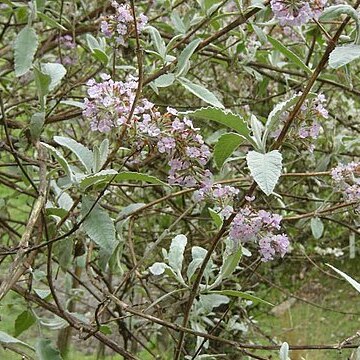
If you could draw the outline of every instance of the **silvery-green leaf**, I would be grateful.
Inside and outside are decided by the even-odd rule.
[[[200,303],[204,309],[205,313],[209,313],[215,308],[223,304],[227,304],[229,302],[229,298],[226,296],[219,294],[206,294],[204,295],[200,295]]]
[[[222,104],[213,93],[203,86],[192,82],[185,78],[179,78],[178,80],[183,87],[207,103],[219,108],[225,108]]]
[[[250,140],[250,130],[245,120],[239,115],[232,112],[228,110],[211,107],[205,107],[192,111],[184,112],[181,114],[205,120],[213,121],[228,127],[234,130],[245,138]]]
[[[155,46],[156,50],[163,60],[164,58],[165,60],[166,52],[166,46],[164,41],[161,36],[159,32],[156,28],[151,26],[147,26],[146,29],[149,33],[153,42],[154,46]]]
[[[93,152],[80,143],[70,138],[59,136],[54,136],[54,141],[60,145],[70,150],[77,156],[80,161],[84,166],[89,173],[91,173],[93,164]]]
[[[282,155],[278,150],[274,150],[265,154],[254,151],[250,151],[247,155],[246,160],[252,176],[261,189],[266,195],[270,195],[273,191],[280,177],[282,169]]]
[[[345,45],[338,46],[330,53],[329,60],[329,66],[334,69],[336,69],[349,63],[360,58],[360,45],[352,44],[349,44]]]
[[[195,39],[185,47],[185,48],[181,53],[178,58],[178,61],[176,69],[176,75],[179,76],[183,76],[187,75],[185,69],[189,66],[187,66],[192,55],[198,46],[201,42],[201,40],[199,39]]]
[[[49,91],[51,91],[55,89],[55,87],[59,85],[62,79],[66,74],[67,71],[63,65],[58,63],[44,63],[42,64],[41,65],[41,72],[44,74],[49,76],[51,80],[49,86]]]
[[[32,66],[33,59],[37,49],[38,45],[38,39],[35,30],[29,26],[25,26],[19,33],[16,37],[14,44],[14,48],[15,52],[14,55],[15,71],[15,75],[18,77],[24,75]]]
[[[192,260],[189,265],[187,271],[187,276],[189,282],[196,271],[201,265],[207,253],[207,250],[201,247],[197,246],[193,246],[191,250],[192,254]],[[210,264],[208,263],[207,267]]]
[[[340,270],[329,264],[325,264],[331,268],[340,275],[347,281],[360,293],[360,283],[358,282],[348,275]]]
[[[151,267],[150,265],[149,270],[152,274],[157,276],[163,274],[168,267],[169,267],[168,265],[162,262],[155,262]]]
[[[37,112],[32,115],[30,122],[30,132],[33,139],[39,139],[41,132],[42,129],[45,122],[45,113],[43,112]]]
[[[60,354],[59,350],[55,349],[51,344],[51,340],[47,339],[39,339],[36,344],[36,354],[38,358],[38,360],[61,360],[63,359],[61,355]]]
[[[110,257],[114,250],[118,242],[117,242],[115,234],[115,228],[114,223],[106,211],[97,204],[95,206],[89,214],[89,212],[94,201],[85,195],[82,200],[81,213],[83,217],[87,215],[85,220],[82,225],[83,229],[90,238],[93,241],[102,249],[104,253]]]
[[[41,145],[47,148],[56,159],[59,163],[65,172],[69,177],[69,178],[73,180],[74,178],[73,172],[72,171],[67,161],[57,149],[45,143],[41,143]]]
[[[175,79],[175,75],[171,73],[167,74],[162,75],[155,80],[154,82],[156,87],[161,88],[170,86],[174,83]]]
[[[24,342],[6,333],[7,332],[0,331],[0,345],[4,345],[5,347],[9,347],[12,345],[21,345],[29,349],[34,350],[31,346]]]
[[[324,226],[323,223],[320,218],[316,217],[312,218],[311,219],[311,230],[314,238],[316,239],[320,239],[322,235],[324,230]]]
[[[288,354],[289,356],[289,346],[287,342],[283,342],[281,346],[279,352],[280,360],[287,360],[289,359]]]
[[[183,260],[184,258],[184,253],[187,242],[187,238],[185,235],[181,234],[176,236],[172,239],[168,255],[168,261],[170,266],[177,274],[181,274]]]

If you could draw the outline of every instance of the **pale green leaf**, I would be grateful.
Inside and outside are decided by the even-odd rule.
[[[74,153],[86,169],[88,173],[91,173],[93,165],[93,152],[80,143],[70,138],[59,136],[54,136],[54,141],[60,145],[68,149]]]
[[[174,83],[175,79],[175,75],[171,73],[167,74],[162,75],[155,80],[154,82],[157,87],[161,88],[170,86]]]
[[[217,99],[215,95],[203,86],[192,82],[185,78],[178,78],[179,81],[183,87],[205,102],[219,108],[224,108],[224,107],[221,102]]]
[[[14,336],[16,337],[29,328],[36,322],[36,318],[31,311],[27,310],[26,310],[19,314],[15,320],[15,326],[14,324],[15,329]]]
[[[331,268],[341,276],[350,284],[360,293],[360,283],[358,282],[348,275],[335,267],[329,264],[325,264]]]
[[[279,352],[280,360],[287,360],[289,359],[288,355],[289,357],[289,346],[287,342],[283,342],[281,346]]]
[[[267,305],[274,306],[273,304],[256,296],[249,294],[249,293],[236,290],[221,290],[217,291],[211,291],[211,293],[215,293],[224,295],[232,297],[239,297],[248,300],[252,301],[254,303],[262,303]]]
[[[104,253],[110,256],[113,252],[117,244],[115,233],[115,228],[114,223],[106,211],[96,204],[90,213],[86,218],[82,225],[84,230],[89,237],[93,241],[102,249]],[[81,213],[83,217],[87,215],[92,206],[93,202],[89,197],[85,196],[83,198],[81,209]]]
[[[36,140],[37,139],[40,137],[41,131],[45,122],[45,113],[43,112],[37,112],[32,115],[30,122],[30,131],[32,138]]]
[[[55,87],[59,85],[62,79],[66,74],[67,71],[63,65],[58,63],[45,63],[41,64],[41,72],[44,74],[49,76],[51,80],[49,86],[49,91],[52,91]]]
[[[18,77],[23,75],[30,70],[38,45],[38,38],[36,33],[34,29],[29,26],[25,26],[19,33],[16,37],[14,44],[14,48],[15,52],[14,55],[15,71],[15,75]]]
[[[36,354],[38,358],[38,360],[62,360],[59,350],[55,349],[51,344],[51,340],[47,339],[39,339],[36,344]]]
[[[314,238],[316,239],[320,239],[323,234],[324,228],[323,222],[322,222],[320,218],[316,217],[313,218],[312,217],[310,222],[311,226],[311,230]]]
[[[189,61],[192,55],[198,46],[201,42],[201,40],[199,39],[195,39],[185,47],[185,48],[180,54],[178,58],[178,61],[176,69],[176,75],[179,76],[185,76],[186,74],[185,70],[186,68],[187,70]]]
[[[273,150],[273,151],[263,154],[255,151],[251,151],[248,153],[246,158],[248,167],[249,167],[251,175],[264,193],[269,196],[273,191],[280,177],[282,169],[282,157],[281,153],[277,150]]]
[[[360,45],[352,44],[348,44],[346,45],[338,46],[330,53],[329,60],[329,66],[334,69],[336,69],[349,63],[360,58]]]
[[[222,218],[219,214],[219,213],[210,208],[208,208],[209,213],[217,228],[220,229],[222,226],[223,222]]]
[[[169,251],[168,257],[168,261],[170,266],[174,271],[177,274],[181,276],[182,265],[184,257],[184,253],[187,242],[187,239],[185,235],[180,234],[180,235],[175,236],[172,240]]]

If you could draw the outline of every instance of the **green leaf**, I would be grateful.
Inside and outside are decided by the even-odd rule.
[[[355,44],[359,44],[359,38],[360,22],[359,15],[356,9],[355,10],[352,6],[345,4],[339,4],[341,5],[337,5],[326,7],[319,18],[319,20],[323,21],[327,21],[333,19],[338,19],[341,14],[345,14],[351,17],[355,20],[356,28],[356,33]]]
[[[34,350],[31,346],[24,342],[2,331],[0,331],[0,344],[10,349],[15,348],[19,345],[24,347],[28,349]]]
[[[324,230],[324,226],[323,223],[320,218],[316,217],[312,218],[311,217],[311,222],[310,222],[312,234],[315,239],[320,239],[322,235]]]
[[[213,154],[215,162],[218,168],[222,167],[224,163],[232,154],[244,140],[244,137],[236,133],[224,133],[219,139],[215,145]]]
[[[166,52],[166,47],[165,43],[157,29],[151,26],[147,26],[146,29],[149,33],[151,37],[153,43],[156,49],[156,50],[163,60],[164,58],[165,60]]]
[[[223,223],[223,221],[221,217],[217,212],[210,208],[208,208],[209,213],[217,228],[220,229],[222,227]]]
[[[46,102],[46,96],[47,96],[49,92],[49,87],[51,82],[51,78],[48,74],[43,74],[39,69],[35,68],[34,69],[34,73],[36,86],[40,103],[41,105],[42,110],[44,110]]]
[[[325,264],[331,268],[341,276],[350,284],[360,293],[360,283],[358,282],[348,275],[335,267],[329,264]]]
[[[106,66],[109,60],[102,43],[97,40],[93,35],[87,33],[86,38],[87,44],[91,52],[94,57],[95,58],[101,62]]]
[[[54,136],[54,141],[60,145],[68,149],[74,153],[86,169],[88,173],[92,173],[93,163],[93,152],[87,148],[85,146],[70,138],[59,136]]]
[[[347,45],[339,46],[334,49],[330,54],[329,59],[329,66],[334,69],[336,69],[349,63],[360,58],[360,45],[350,44]]]
[[[125,181],[141,181],[149,183],[158,185],[169,186],[169,185],[163,182],[156,177],[145,174],[134,172],[122,172],[117,174],[113,180],[114,182]],[[96,174],[88,176],[81,181],[80,186],[84,191],[90,186],[94,184],[99,184],[106,183],[112,179],[116,173],[115,171],[110,169],[111,170],[103,170]]]
[[[19,314],[15,321],[15,326],[14,324],[15,329],[14,336],[16,337],[33,325],[36,321],[36,318],[31,311],[27,310],[26,310]]]
[[[178,80],[185,89],[186,89],[201,99],[205,102],[219,108],[224,108],[224,107],[214,94],[204,87],[202,85],[196,84],[192,82],[185,78],[179,78]]]
[[[170,16],[172,24],[174,25],[174,27],[179,33],[184,34],[187,32],[187,28],[184,23],[180,17],[178,12],[174,11],[172,11]]]
[[[178,57],[178,61],[176,69],[176,75],[179,76],[183,76],[187,75],[185,70],[189,68],[188,66],[190,58],[198,46],[201,42],[201,40],[199,39],[195,39],[189,44],[188,44]]]
[[[30,121],[30,131],[32,138],[36,140],[39,139],[43,126],[45,122],[45,113],[43,112],[36,112],[38,113],[33,114]]]
[[[293,52],[282,44],[282,43],[268,35],[268,39],[274,48],[280,52],[296,65],[298,66],[305,71],[310,74],[312,73],[312,70]]]
[[[274,130],[278,127],[280,121],[280,117],[282,116],[284,112],[289,110],[292,106],[296,104],[296,103],[300,97],[298,94],[293,96],[287,100],[284,101],[276,104],[272,110],[269,114],[265,125],[265,136],[264,134],[265,142],[269,133]]]
[[[220,290],[218,291],[211,291],[211,293],[223,294],[224,295],[234,297],[238,297],[252,301],[254,303],[262,303],[267,305],[274,306],[273,304],[258,297],[250,294],[249,293],[236,290]]]
[[[50,92],[55,89],[55,87],[59,85],[62,79],[66,74],[67,71],[63,65],[58,63],[44,63],[42,64],[41,65],[41,72],[44,74],[49,76],[51,80],[48,88],[49,92]]]
[[[99,49],[94,49],[93,48],[92,53],[94,57],[94,58],[98,60],[105,66],[107,65],[109,61],[109,57],[108,56],[103,50]]]
[[[184,257],[184,253],[187,242],[187,239],[185,235],[180,234],[180,235],[175,236],[172,240],[169,251],[168,257],[168,261],[170,266],[178,276],[181,280],[182,278],[181,272],[182,268],[182,265]]]
[[[228,127],[234,130],[248,140],[250,137],[250,131],[244,119],[239,115],[235,114],[230,111],[217,108],[209,107],[204,107],[206,108],[201,108],[197,110],[183,113],[184,115],[188,115],[196,118],[200,118],[200,119],[213,121]]]
[[[251,151],[248,153],[246,158],[248,167],[249,167],[251,175],[264,193],[269,196],[273,191],[280,177],[282,168],[282,157],[281,153],[277,150],[273,150],[273,151],[263,154],[255,151]]]
[[[59,351],[53,347],[52,348],[51,341],[48,339],[39,339],[36,344],[36,354],[38,358],[38,360],[62,360],[62,358]]]
[[[84,230],[91,240],[95,242],[103,251],[106,255],[111,256],[117,244],[115,233],[115,228],[114,223],[106,211],[96,204],[90,213],[86,218],[82,225]],[[87,215],[94,201],[88,197],[84,195],[81,208],[81,213],[83,217]]]
[[[66,31],[67,29],[53,18],[53,17],[47,14],[41,13],[43,12],[38,11],[37,14],[40,19],[44,22],[48,24],[50,27],[59,29],[60,30]]]
[[[175,75],[170,73],[168,74],[166,74],[162,75],[155,80],[154,82],[157,87],[161,88],[171,86],[175,80]]]
[[[71,169],[67,161],[57,149],[45,143],[41,143],[41,145],[47,148],[55,158],[61,166],[70,179],[73,180],[73,176],[74,177]]]
[[[224,279],[228,277],[232,274],[239,262],[241,258],[242,254],[242,249],[241,247],[234,252],[228,255],[224,258],[223,263],[220,269],[220,275],[221,279]]]
[[[32,64],[38,45],[38,39],[35,30],[29,26],[25,26],[18,34],[15,40],[14,46],[15,54],[14,52],[15,71],[15,75],[18,77],[23,75],[29,71],[32,66]]]
[[[208,294],[200,295],[200,296],[199,300],[202,307],[206,313],[210,313],[213,309],[220,306],[220,305],[229,303],[230,299],[226,296],[216,293],[210,293],[212,294]]]

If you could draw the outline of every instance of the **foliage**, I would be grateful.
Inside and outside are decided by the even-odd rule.
[[[270,315],[256,325],[256,316],[277,312],[280,299],[270,296],[273,281],[281,270],[290,280],[297,276],[297,262],[309,261],[314,270],[331,277],[341,276],[359,291],[358,274],[341,271],[345,261],[334,267],[331,257],[357,259],[357,237],[359,233],[360,191],[359,93],[360,21],[357,5],[322,0],[251,2],[210,0],[184,1],[149,1],[52,2],[44,0],[13,2],[8,0],[0,2],[0,133],[0,238],[0,305],[4,310],[5,325],[0,328],[0,346],[26,359],[70,359],[86,356],[77,339],[92,341],[87,352],[98,359],[114,355],[127,359],[164,359],[261,358],[268,351],[285,360],[293,356],[295,344],[306,350],[309,343],[294,344],[291,339],[262,337]],[[325,345],[316,344],[319,354],[335,341],[356,348],[356,334],[344,334],[344,338],[324,339]],[[288,281],[280,289],[291,298],[297,289]],[[347,313],[335,303],[325,305],[328,311]]]

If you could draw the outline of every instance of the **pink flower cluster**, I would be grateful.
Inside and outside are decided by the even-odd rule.
[[[351,201],[360,202],[360,162],[355,162],[353,161],[346,165],[341,164],[336,167],[331,171],[331,175],[340,190],[344,193],[347,200]]]
[[[130,6],[127,4],[119,4],[115,1],[112,1],[112,5],[115,10],[115,14],[110,16],[105,20],[101,21],[101,30],[104,35],[109,38],[114,38],[117,43],[124,46],[126,45],[126,38],[131,32],[135,30],[134,18]],[[148,19],[144,14],[140,14],[136,20],[136,24],[138,33],[142,31],[146,24]]]
[[[326,120],[329,117],[327,109],[325,108],[326,98],[323,94],[318,94],[316,98],[312,99],[307,99],[302,106],[298,116],[299,121],[294,126],[292,135],[299,139],[303,140],[307,139],[309,141],[317,139],[320,133],[321,129],[320,120],[325,118]],[[271,137],[278,137],[281,131],[282,124],[287,118],[290,112],[286,111],[282,115],[280,123],[280,127],[275,131],[271,133]],[[310,148],[314,148],[311,145]]]
[[[238,212],[230,226],[229,236],[233,241],[245,243],[250,241],[259,243],[259,252],[262,257],[262,261],[267,262],[265,261],[273,260],[275,255],[279,254],[282,258],[288,250],[289,242],[287,235],[283,234],[274,234],[274,232],[279,231],[281,227],[280,225],[282,218],[279,214],[272,214],[264,210],[256,211],[248,206],[246,206]]]
[[[155,109],[154,105],[146,99],[140,100],[135,107],[132,118],[128,119],[132,108],[138,83],[136,78],[130,76],[126,82],[114,81],[107,74],[101,74],[102,82],[97,82],[93,79],[88,81],[88,97],[84,101],[83,115],[90,120],[91,130],[105,133],[116,127],[125,126],[129,137],[137,140],[131,144],[139,149],[145,146],[155,149],[161,154],[166,154],[169,159],[168,163],[170,167],[168,180],[171,185],[196,186],[201,178],[202,171],[196,170],[197,166],[203,167],[207,162],[210,156],[210,150],[199,133],[199,129],[195,128],[191,120],[185,117],[180,117],[175,109],[168,108],[166,113],[162,114]]]
[[[313,18],[317,19],[322,12],[327,2],[327,0],[285,0],[271,0],[270,2],[271,8],[276,18],[278,19],[281,26],[298,26],[306,23]]]
[[[130,119],[130,115],[133,104],[138,83],[136,78],[130,76],[126,82],[114,81],[107,74],[101,74],[102,82],[97,82],[93,79],[88,82],[88,97],[84,102],[83,116],[90,120],[91,130],[105,133],[114,128],[121,127],[125,130],[123,140],[130,147],[137,150],[131,161],[136,164],[143,154],[156,153],[166,155],[169,167],[168,178],[168,184],[194,187],[198,185],[199,189],[194,194],[194,200],[198,202],[206,200],[215,204],[222,218],[228,219],[234,211],[232,204],[239,190],[231,186],[214,183],[212,174],[205,166],[210,158],[211,152],[199,132],[199,128],[194,127],[193,122],[188,118],[179,114],[175,109],[168,107],[165,113],[160,113],[153,104],[146,99],[141,99],[135,107]],[[288,242],[286,235],[274,235],[272,231],[280,229],[281,216],[275,214],[271,214],[263,210],[256,212],[246,205],[235,217],[230,227],[230,238],[236,241],[246,242],[251,240],[258,241],[260,252],[264,261],[272,260],[277,252],[282,256],[286,253]],[[251,203],[253,198],[245,199]]]
[[[130,76],[126,82],[114,81],[106,74],[101,74],[102,82],[97,83],[93,78],[87,82],[89,99],[85,97],[83,115],[90,120],[91,131],[109,132],[113,128],[126,123],[132,107],[135,96],[135,92],[138,86],[137,79],[131,76]],[[141,101],[135,109],[134,114],[141,114],[150,109],[154,105],[145,99]]]

